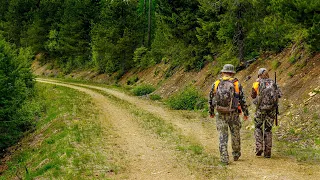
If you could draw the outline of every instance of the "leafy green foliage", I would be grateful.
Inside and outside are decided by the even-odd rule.
[[[298,58],[294,55],[293,55],[289,58],[289,62],[292,64],[294,64],[297,60]]]
[[[146,54],[148,49],[146,47],[142,46],[143,47],[138,48],[135,50],[133,60],[136,65],[136,67],[140,67],[144,68],[148,67],[149,63],[147,57],[146,59]]]
[[[273,60],[271,64],[272,68],[275,70],[280,66],[280,62],[277,60]]]
[[[92,31],[91,29],[92,45],[92,57],[96,67],[100,73],[105,73],[103,72],[112,73],[118,71],[122,71],[124,72],[133,67],[133,60],[134,52],[137,47],[141,46],[140,41],[142,37],[142,31],[139,26],[141,21],[137,13],[136,9],[138,4],[134,1],[125,1],[119,0],[113,1],[109,0],[103,2],[100,14],[100,19],[98,24],[94,24]]]
[[[0,151],[18,141],[24,132],[28,130],[33,126],[34,122],[34,116],[37,111],[36,103],[31,100],[34,95],[34,89],[33,91],[34,84],[33,77],[30,68],[31,64],[30,63],[32,55],[29,49],[22,49],[18,52],[7,43],[0,37],[0,87],[1,85],[0,94],[1,94],[0,101]]]
[[[146,95],[152,93],[155,89],[152,85],[146,84],[142,85],[140,85],[135,87],[132,89],[132,93],[136,96],[141,96]]]
[[[166,104],[171,108],[173,109],[184,110],[189,110],[200,109],[204,108],[206,101],[206,99],[202,97],[198,90],[194,87],[193,86],[189,86],[182,90],[182,91],[177,93],[170,97],[166,100]]]
[[[130,77],[127,81],[127,85],[132,85],[136,83],[136,81],[137,83],[139,79],[138,76],[134,76]]]
[[[162,99],[160,95],[156,94],[150,94],[150,99],[155,101],[160,100]]]

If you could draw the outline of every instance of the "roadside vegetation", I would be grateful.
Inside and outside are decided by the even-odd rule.
[[[147,84],[143,84],[141,85],[140,85],[133,87],[132,92],[135,96],[141,96],[149,94],[153,92],[153,90],[154,92],[156,88],[151,85]]]
[[[165,102],[170,108],[178,110],[198,110],[202,109],[207,106],[206,105],[207,101],[196,88],[192,86],[188,86],[181,91],[169,97]]]
[[[72,89],[51,85],[35,84],[39,94],[38,100],[42,102],[44,110],[43,114],[36,124],[36,130],[32,133],[28,134],[16,148],[11,158],[7,163],[8,168],[0,178],[4,180],[17,178],[22,179],[32,179],[37,178],[50,179],[54,178],[73,179],[87,179],[87,177],[94,177],[97,179],[106,179],[109,175],[113,175],[118,173],[124,171],[126,162],[123,156],[123,151],[114,145],[116,142],[116,134],[114,133],[111,124],[107,129],[102,127],[99,121],[98,116],[99,110],[97,110],[89,97],[84,94]]]

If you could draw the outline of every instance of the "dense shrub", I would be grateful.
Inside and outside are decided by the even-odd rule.
[[[156,94],[151,94],[150,97],[150,99],[156,101],[157,100],[161,100],[162,99],[160,95]]]
[[[136,83],[139,79],[137,76],[133,76],[129,78],[126,83],[128,84],[126,85],[132,85]]]
[[[273,69],[275,70],[280,66],[280,62],[277,60],[273,60],[271,63]]]
[[[152,93],[155,89],[152,85],[144,84],[145,85],[140,85],[133,88],[132,91],[135,96],[141,96],[146,95]]]
[[[166,103],[170,108],[180,110],[189,110],[200,109],[204,108],[204,107],[206,100],[204,97],[202,97],[198,90],[194,87],[192,86],[188,86],[190,87],[186,87],[185,89],[170,97],[166,100]]]
[[[21,136],[23,132],[29,129],[34,123],[34,117],[30,115],[34,112],[32,104],[32,98],[34,95],[34,83],[32,75],[30,71],[30,60],[33,59],[29,49],[22,49],[18,52],[14,49],[0,37],[0,106],[0,151],[16,142]]]

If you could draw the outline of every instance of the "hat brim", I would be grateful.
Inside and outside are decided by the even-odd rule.
[[[219,72],[226,73],[231,73],[235,74],[237,72],[234,71],[222,70]]]

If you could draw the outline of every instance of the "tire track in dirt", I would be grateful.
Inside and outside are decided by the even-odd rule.
[[[262,157],[255,157],[254,152],[254,140],[251,131],[246,130],[242,130],[242,156],[239,161],[231,163],[227,168],[233,173],[227,175],[226,179],[270,179],[291,180],[310,179],[308,180],[319,179],[320,175],[320,166],[301,163],[299,163],[292,159],[287,157],[281,157],[281,155],[274,150],[273,155],[271,159],[266,159]],[[152,113],[158,117],[170,122],[182,130],[183,134],[191,137],[199,142],[204,146],[206,151],[212,153],[216,156],[219,157],[218,146],[218,137],[214,123],[201,123],[201,120],[194,120],[188,121],[180,114],[157,105],[155,103],[127,95],[118,91],[106,88],[96,86],[74,83],[69,83],[76,85],[104,91],[120,99],[133,104],[142,109]],[[229,154],[231,154],[231,150],[229,148]]]
[[[101,109],[101,124],[105,126],[107,125],[106,121],[110,121],[116,129],[117,133],[120,137],[120,141],[119,144],[121,148],[125,150],[127,154],[125,155],[129,162],[129,167],[124,168],[129,171],[127,175],[120,174],[115,178],[126,179],[191,179],[195,179],[187,167],[177,162],[174,150],[160,140],[142,132],[145,132],[134,122],[135,120],[131,114],[125,110],[121,109],[111,102],[104,96],[91,90],[81,87],[52,81],[48,81],[43,79],[37,79],[37,82],[53,84],[70,88],[83,92],[91,96],[96,105]]]

